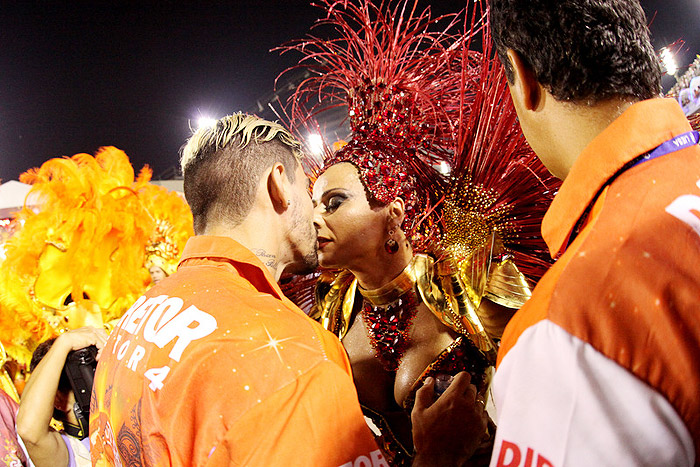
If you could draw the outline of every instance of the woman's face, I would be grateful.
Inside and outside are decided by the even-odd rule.
[[[329,268],[343,268],[352,270],[366,269],[368,260],[373,261],[383,250],[383,245],[387,238],[386,224],[387,220],[387,207],[371,208],[364,188],[361,182],[357,170],[351,163],[339,163],[328,168],[316,181],[313,188],[314,222],[318,232],[318,252],[320,265]]]
[[[167,277],[166,273],[159,267],[154,265],[149,268],[149,272],[153,283],[155,284],[159,282],[166,277]]]

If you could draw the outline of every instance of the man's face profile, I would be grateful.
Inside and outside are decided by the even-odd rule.
[[[304,172],[300,164],[297,164],[294,182],[292,186],[293,192],[293,197],[291,205],[291,222],[289,236],[295,259],[294,263],[288,266],[287,271],[298,274],[311,272],[318,267],[317,240],[317,234],[313,222],[313,206],[309,192],[310,181]]]

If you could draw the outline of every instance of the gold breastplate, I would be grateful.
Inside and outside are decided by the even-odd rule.
[[[411,287],[422,301],[441,322],[454,331],[469,338],[491,363],[495,363],[497,348],[493,340],[485,330],[478,312],[479,306],[483,297],[510,308],[518,308],[530,297],[530,289],[526,280],[510,259],[491,265],[484,277],[475,278],[469,261],[460,265],[448,258],[436,262],[430,255],[416,254],[399,276],[383,287],[373,291],[361,290],[352,274],[347,270],[321,275],[316,292],[316,307],[312,316],[326,328],[342,339],[348,331],[356,305],[363,297],[375,305],[381,305],[395,299]]]

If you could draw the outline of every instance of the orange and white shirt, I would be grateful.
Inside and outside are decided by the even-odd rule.
[[[200,236],[189,239],[177,272],[146,292],[124,315],[106,343],[96,372],[91,404],[90,435],[93,465],[194,466],[286,466],[295,465],[348,466],[354,465],[387,466],[362,416],[353,382],[349,362],[339,341],[286,299],[259,259],[231,238]]]
[[[700,148],[697,144],[629,168],[608,184],[609,180],[626,164],[671,139],[692,130],[676,101],[668,99],[653,99],[634,104],[588,145],[578,158],[543,220],[542,231],[553,257],[563,253],[533,291],[532,298],[516,313],[503,335],[493,387],[498,427],[491,466],[507,467],[614,466],[697,466],[700,444],[700,216]],[[579,235],[566,247],[580,218],[585,218]]]

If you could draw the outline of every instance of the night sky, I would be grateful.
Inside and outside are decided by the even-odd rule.
[[[302,37],[321,12],[307,1],[273,0],[264,2],[235,0],[227,2],[199,2],[195,4],[165,1],[121,4],[116,2],[0,2],[0,180],[7,181],[50,158],[83,152],[94,153],[99,146],[114,145],[126,151],[137,171],[146,163],[154,169],[154,178],[168,177],[178,163],[178,151],[200,115],[218,117],[237,111],[255,111],[255,101],[265,98],[273,89],[275,76],[297,60],[297,56],[281,56],[270,49],[294,38]],[[643,0],[649,20],[657,12],[651,26],[655,48],[659,48],[679,38],[686,40],[686,47],[679,57],[679,65],[687,66],[700,51],[700,0]],[[457,9],[461,2],[432,2],[439,13]],[[667,90],[674,81],[667,76],[663,81]]]

